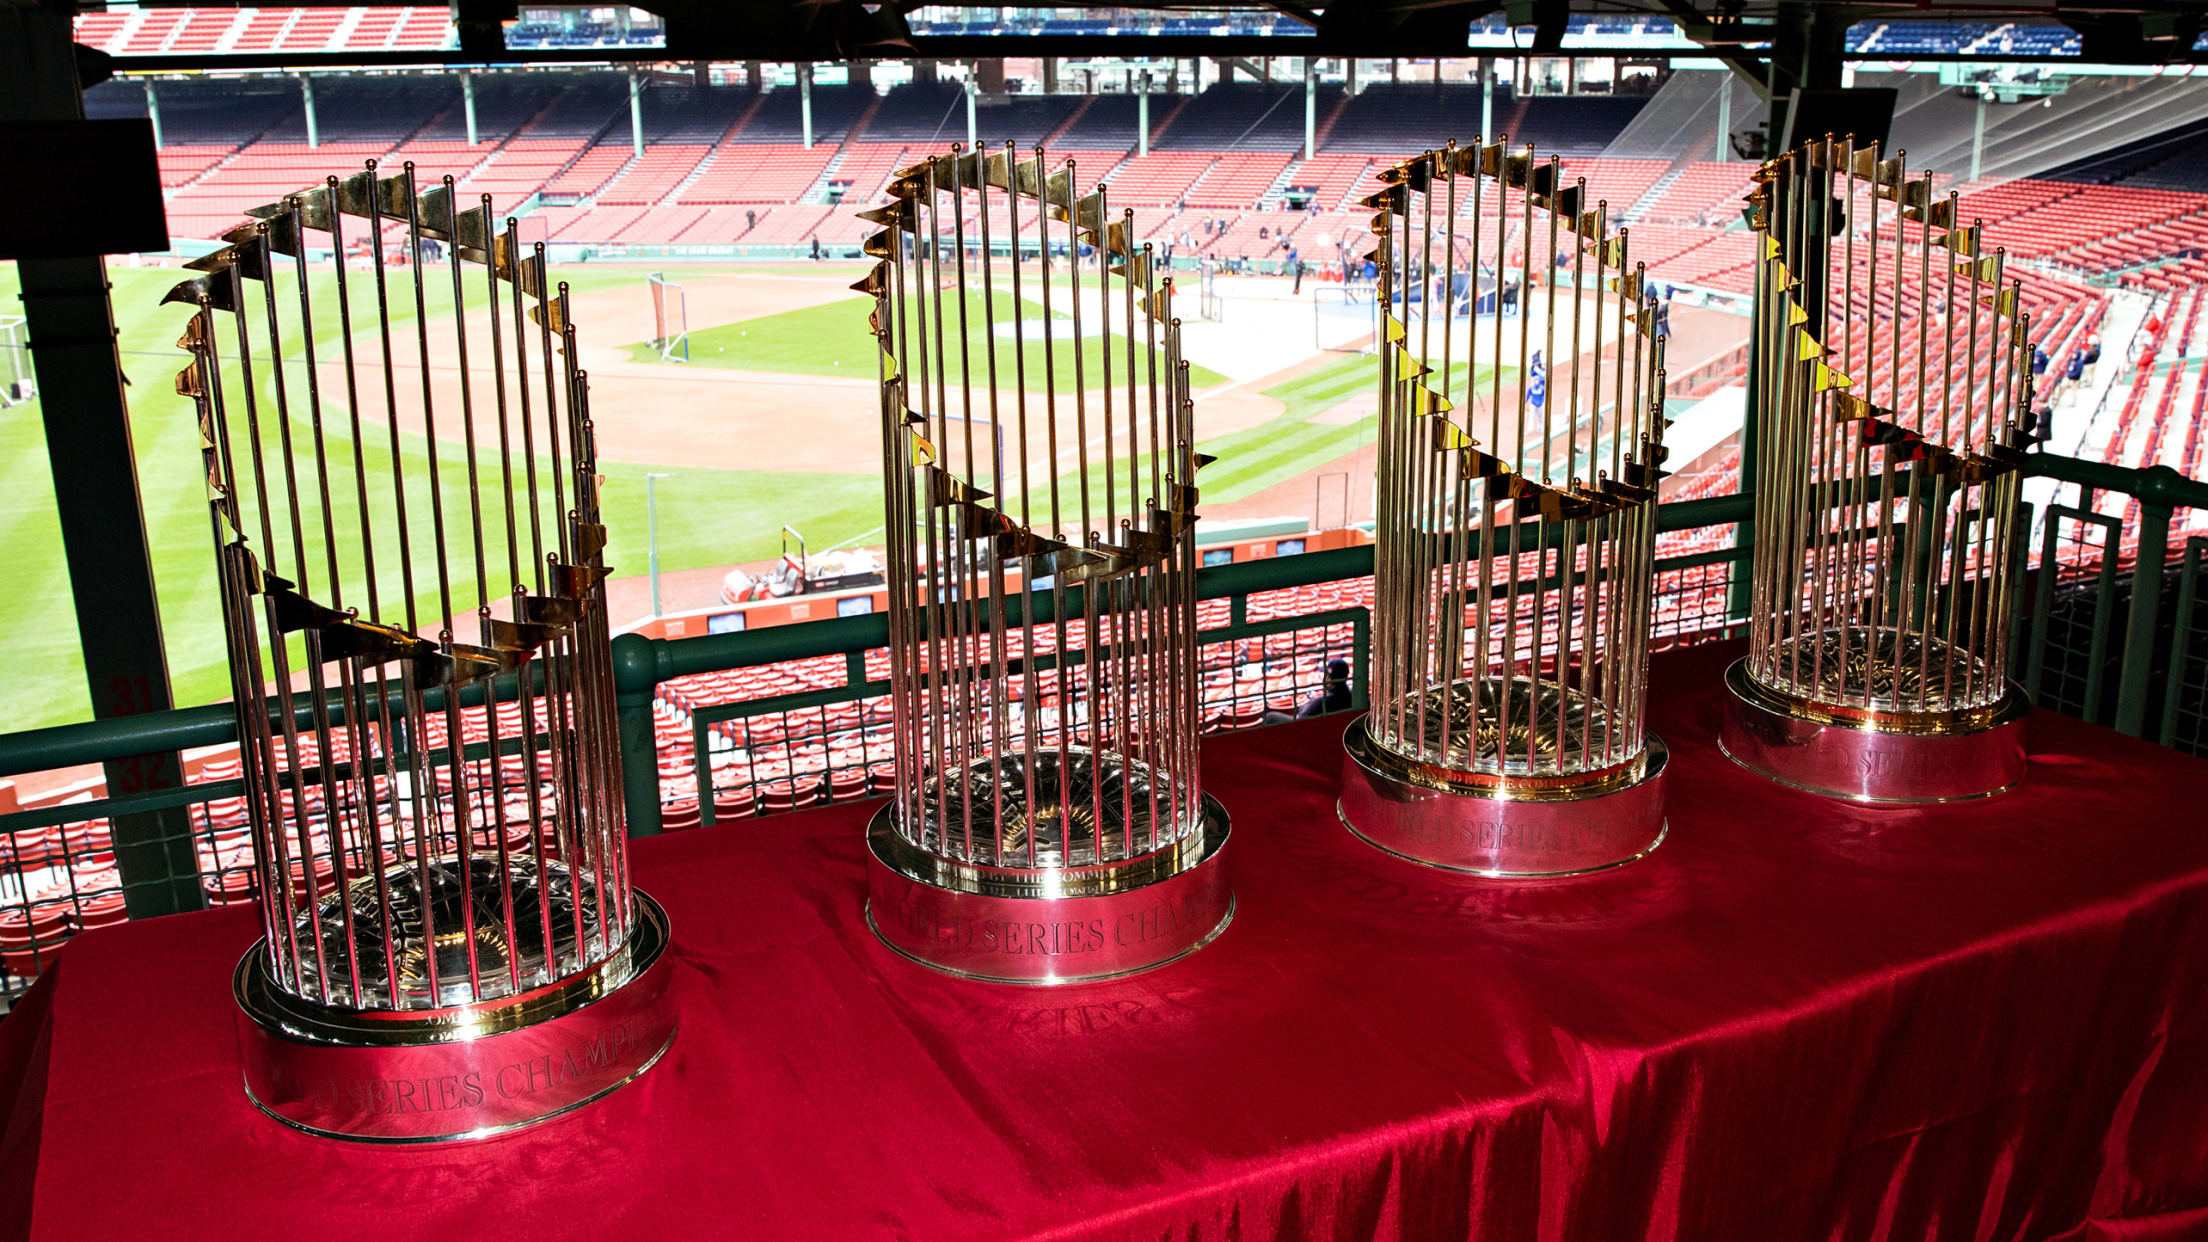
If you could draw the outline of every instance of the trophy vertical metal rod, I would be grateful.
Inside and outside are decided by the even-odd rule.
[[[1807,790],[1865,802],[1926,802],[1985,796],[2010,787],[2024,775],[2023,696],[2006,679],[2005,625],[2022,454],[2031,442],[2021,422],[2029,397],[2027,321],[2001,249],[1985,247],[1979,222],[1962,222],[1957,195],[1935,196],[1932,175],[1851,139],[1825,139],[1788,153],[1759,170],[1750,208],[1759,241],[1756,319],[1763,385],[1751,414],[1768,451],[1759,469],[1749,655],[1730,671],[1723,749],[1746,767]]]
[[[1117,975],[1167,962],[1208,942],[1231,917],[1232,899],[1217,858],[1226,838],[1226,817],[1198,788],[1195,607],[1193,407],[1168,280],[1157,280],[1148,247],[1135,245],[1132,212],[1113,219],[1104,190],[1079,195],[1073,161],[1053,170],[1041,149],[1024,161],[1009,143],[1000,151],[959,147],[898,173],[888,205],[860,214],[885,228],[866,244],[878,265],[855,287],[876,299],[871,321],[880,354],[897,794],[871,827],[869,922],[892,949],[941,970],[1005,982],[1056,983]],[[996,203],[1004,203],[1009,255],[1000,262],[994,236]],[[1023,235],[1030,208],[1038,254],[1028,270]]]
[[[264,935],[235,971],[249,1097],[267,1114],[307,1132],[367,1141],[418,1142],[480,1137],[554,1117],[608,1093],[652,1065],[674,1036],[664,1003],[666,922],[656,905],[627,888],[594,443],[567,287],[549,282],[541,246],[524,255],[512,221],[498,234],[487,197],[463,211],[449,179],[422,191],[410,166],[387,178],[373,165],[253,210],[165,299],[192,307],[177,392],[193,399],[201,432]],[[499,463],[482,461],[469,319],[488,323]],[[512,814],[507,755],[516,753],[528,811]],[[485,271],[483,308],[469,306],[468,266]],[[522,461],[512,451],[508,387],[518,403]],[[503,518],[506,565],[495,565],[492,514]],[[413,314],[413,349],[400,350],[394,327]],[[528,521],[533,562],[523,569],[517,530]],[[294,403],[290,368],[303,367],[304,403]],[[526,322],[537,324],[537,366],[528,358]],[[464,464],[449,457],[456,410]],[[411,270],[404,288],[389,277],[394,260]],[[513,314],[510,367],[501,320]],[[288,274],[297,308],[276,289]],[[336,325],[335,352],[317,335]]]
[[[1559,162],[1500,142],[1433,150],[1383,173],[1388,188],[1370,198],[1382,314],[1373,709],[1348,732],[1340,812],[1351,831],[1385,850],[1431,866],[1496,876],[1561,875],[1613,866],[1643,855],[1661,839],[1665,749],[1642,728],[1655,490],[1663,456],[1662,339],[1624,232],[1610,233],[1605,204],[1589,205],[1584,181],[1565,186]],[[1457,245],[1460,212],[1470,244]]]

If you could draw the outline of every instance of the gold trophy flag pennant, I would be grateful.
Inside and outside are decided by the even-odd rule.
[[[897,379],[901,373],[896,359],[890,350],[885,347],[880,351],[881,367],[881,379],[884,383]]]
[[[1393,212],[1400,213],[1408,209],[1408,190],[1400,185],[1391,185],[1358,201],[1359,205],[1367,209],[1382,213]]]
[[[531,305],[528,309],[530,321],[546,326],[555,334],[564,333],[568,326],[562,306],[563,302],[556,300],[550,300]]]
[[[1411,411],[1414,416],[1430,416],[1448,411],[1454,408],[1452,403],[1444,396],[1435,392],[1421,384],[1413,384],[1411,390]]]
[[[1990,283],[1998,278],[2000,255],[1990,255],[1959,264],[1955,268],[1956,274],[1969,276],[1979,283]]]
[[[1835,390],[1853,387],[1854,381],[1844,373],[1820,361],[1813,363],[1812,374],[1812,386],[1815,391]]]
[[[1104,228],[1104,249],[1110,254],[1117,256],[1129,255],[1132,235],[1131,225],[1125,218],[1106,221]]]
[[[908,429],[909,444],[910,452],[915,461],[921,461],[931,464],[936,461],[936,451],[930,442],[918,432]]]
[[[1012,170],[1013,184],[1011,188],[1016,192],[1031,197],[1039,197],[1043,178],[1041,154],[1039,150],[1033,157],[1014,163]]]
[[[993,494],[936,466],[929,471],[931,502],[937,507],[963,506],[972,511],[982,502],[991,498]]]
[[[1067,220],[1073,199],[1073,180],[1074,170],[1070,167],[1063,167],[1043,178],[1040,184],[1038,195],[1044,203],[1052,208],[1051,214],[1054,219]]]
[[[1626,250],[1626,240],[1621,234],[1605,240],[1600,247],[1600,261],[1603,266],[1614,268],[1622,268],[1625,262]]]
[[[1094,244],[1102,244],[1104,203],[1101,194],[1093,192],[1078,199],[1074,205],[1074,224],[1077,231],[1087,235]]]
[[[1765,259],[1778,259],[1781,249],[1778,237],[1766,233],[1764,240]]]
[[[1401,380],[1412,380],[1427,373],[1428,369],[1425,364],[1415,359],[1401,344],[1392,344],[1390,348],[1396,369],[1396,379]]]
[[[1392,314],[1384,314],[1384,320],[1386,340],[1391,343],[1400,343],[1407,339],[1407,326]]]
[[[1812,336],[1805,332],[1799,332],[1796,353],[1796,361],[1811,361],[1822,357],[1825,352],[1824,347]]]
[[[2015,318],[2017,311],[2017,288],[2011,287],[1999,290],[1996,294],[1980,298],[1980,304],[1995,311],[1999,315]]]
[[[1832,408],[1837,419],[1848,421],[1881,417],[1892,413],[1867,400],[1848,392],[1834,392]]]

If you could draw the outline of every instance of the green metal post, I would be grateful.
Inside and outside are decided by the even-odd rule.
[[[169,711],[173,706],[104,260],[92,254],[19,260],[21,291],[63,544],[93,714],[102,719]],[[84,115],[69,18],[59,5],[15,9],[16,40],[0,40],[0,120],[79,119]],[[114,816],[111,824],[117,866],[129,915],[140,918],[204,906],[188,818],[181,808]],[[103,771],[110,794],[133,794],[174,788],[185,783],[179,753],[166,750],[109,760]]]
[[[2204,551],[2208,551],[2208,537],[2195,536],[2188,541],[2181,563],[2180,586],[2172,621],[2172,648],[2159,741],[2164,746],[2175,746],[2178,720],[2184,703],[2185,674],[2190,662],[2191,653],[2188,639],[2196,604]]]
[[[2138,545],[2134,563],[2132,599],[2119,678],[2117,707],[2114,725],[2120,732],[2137,737],[2144,737],[2156,632],[2160,610],[2160,594],[2172,509],[2168,504],[2142,501]],[[2108,555],[2116,555],[2113,544]]]
[[[666,642],[631,633],[614,638],[612,651],[623,775],[622,780],[628,834],[633,837],[658,836],[662,828],[653,701],[656,688],[664,678],[661,666]],[[706,757],[702,752],[696,757],[701,774],[707,770]]]

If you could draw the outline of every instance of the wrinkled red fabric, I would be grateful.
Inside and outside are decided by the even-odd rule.
[[[260,1117],[243,1098],[227,976],[255,933],[252,915],[235,909],[95,931],[73,944],[0,1032],[0,1235],[48,1238],[1079,1238],[1212,1240],[1278,1238],[2182,1239],[2208,1234],[2208,764],[2047,713],[2032,720],[2033,769],[2022,789],[1988,804],[1909,810],[1853,808],[1780,788],[1735,768],[1713,748],[1726,646],[1659,657],[1651,721],[1673,747],[1669,839],[1646,861],[1583,880],[1509,884],[1446,877],[1382,855],[1349,837],[1333,816],[1342,716],[1214,739],[1205,778],[1232,815],[1237,917],[1218,941],[1186,961],[1123,982],[1047,992],[973,983],[928,973],[879,947],[861,921],[863,805],[823,809],[637,843],[633,873],[673,916],[682,1028],[672,1054],[636,1084],[570,1117],[480,1145],[380,1149],[312,1139]]]

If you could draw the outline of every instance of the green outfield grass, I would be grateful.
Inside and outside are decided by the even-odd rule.
[[[689,363],[749,370],[873,378],[867,318],[874,302],[856,297],[695,330],[689,332]],[[989,336],[988,315],[1001,325],[1019,318],[1042,320],[1043,308],[1028,290],[1023,304],[1002,288],[985,304],[979,291],[965,294],[967,348],[964,363],[977,384],[985,382],[993,352],[999,384],[1008,388],[1016,382],[1017,349],[1009,339]],[[1039,392],[1052,382],[1060,392],[1074,389],[1077,366],[1066,306],[1053,306],[1050,319],[1065,330],[1056,338],[1052,368],[1043,367],[1039,331],[1031,333],[1025,359],[1026,389]],[[1092,328],[1079,353],[1080,376],[1091,388],[1101,383],[1104,373],[1103,342]],[[1224,382],[1224,377],[1206,367],[1190,365],[1191,382],[1198,388]],[[1114,337],[1111,369],[1123,382],[1126,362],[1125,337]],[[660,350],[645,341],[628,346],[632,360],[658,362]],[[920,310],[927,312],[932,337],[936,310],[933,300],[924,307],[907,306],[907,325],[917,325]],[[942,310],[957,331],[958,298],[946,298]],[[956,349],[944,357],[954,383],[961,373]],[[1125,323],[1115,304],[1114,325]],[[994,338],[994,351],[984,344]]]
[[[1369,443],[1374,434],[1374,420],[1368,417],[1346,424],[1314,423],[1310,419],[1370,390],[1377,381],[1376,363],[1369,357],[1344,354],[1294,378],[1261,391],[1283,403],[1283,413],[1263,424],[1199,441],[1199,450],[1218,458],[1198,476],[1203,500],[1212,503],[1233,502],[1325,466]],[[1048,512],[1049,487],[1039,483],[1027,489],[1031,513]],[[1468,365],[1459,362],[1450,371],[1451,391],[1462,391]],[[1073,471],[1061,477],[1061,493],[1069,496]],[[1091,468],[1090,476],[1099,488],[1105,483],[1101,468]],[[1480,383],[1490,383],[1494,368],[1479,367]],[[1123,496],[1129,488],[1123,473],[1116,481]],[[1503,368],[1506,382],[1516,368]]]
[[[226,699],[227,681],[213,568],[213,548],[191,404],[171,391],[171,377],[187,357],[173,346],[189,311],[158,302],[180,272],[116,267],[109,272],[131,404],[132,428],[172,679],[180,705]],[[0,680],[1,728],[22,729],[87,719],[89,708],[38,403],[0,410],[0,543],[18,587],[0,595],[0,632],[10,636],[11,676]],[[665,572],[772,557],[784,521],[811,531],[857,533],[880,523],[878,488],[871,474],[823,475],[650,467],[673,476],[659,482],[660,563]],[[619,573],[642,573],[646,564],[644,466],[604,461],[604,503],[612,540],[607,557]],[[372,488],[383,484],[392,468],[387,430],[363,435]],[[577,290],[636,282],[636,272],[586,269],[559,273]],[[420,436],[401,435],[398,467],[418,482],[427,477],[427,446]],[[393,324],[401,351],[409,345],[411,287],[406,282]],[[340,503],[340,544],[357,543],[357,512]],[[14,266],[0,264],[0,306],[16,304]],[[448,445],[439,464],[448,480],[462,479],[465,459]],[[415,593],[425,617],[437,612],[434,582],[417,580]],[[330,425],[332,453],[349,464],[352,444],[342,426]],[[427,539],[430,517],[419,503],[409,516],[412,537]],[[288,572],[293,552],[280,534],[270,568]],[[336,343],[334,323],[319,323],[324,358]],[[396,540],[395,525],[379,527],[378,547]],[[447,513],[448,533],[464,531],[462,514]],[[402,593],[396,578],[386,574],[387,602]],[[272,453],[277,441],[271,424],[262,434]],[[295,435],[303,442],[303,417],[295,409]],[[502,548],[502,536],[494,524],[489,542]],[[467,578],[473,571],[456,563],[454,572]]]
[[[1377,381],[1376,363],[1370,358],[1347,354],[1264,392],[1284,403],[1284,412],[1270,422],[1203,442],[1203,451],[1220,458],[1199,476],[1204,498],[1222,503],[1238,500],[1320,467],[1358,449],[1375,435],[1371,417],[1344,426],[1310,422],[1311,417],[1372,390]],[[1449,391],[1463,391],[1467,364],[1459,363],[1450,370]],[[1490,383],[1494,368],[1479,367],[1479,383]],[[1506,383],[1516,368],[1503,368]]]

